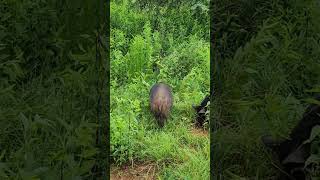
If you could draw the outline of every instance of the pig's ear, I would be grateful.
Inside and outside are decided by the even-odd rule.
[[[197,112],[200,110],[200,106],[195,106],[197,105],[192,104],[192,108]]]
[[[279,140],[275,140],[274,137],[273,139],[271,135],[264,135],[266,136],[262,136],[261,139],[262,143],[267,147],[277,152],[279,150],[280,144],[283,142]]]
[[[203,108],[197,113],[201,114],[205,114],[206,110],[207,109]]]

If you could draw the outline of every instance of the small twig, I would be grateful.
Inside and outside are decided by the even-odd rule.
[[[293,178],[286,172],[281,168],[272,162],[271,164],[283,173],[287,175],[291,180]]]
[[[151,165],[146,174],[147,178],[149,173],[149,172],[152,167]]]

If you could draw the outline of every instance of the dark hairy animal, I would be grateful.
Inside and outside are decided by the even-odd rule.
[[[192,105],[192,106],[196,112],[196,122],[195,120],[196,126],[201,127],[202,127],[205,122],[206,118],[207,104],[210,100],[210,97],[208,96],[206,96],[198,106]]]
[[[150,91],[150,104],[151,110],[155,117],[160,127],[163,127],[170,113],[173,103],[173,98],[171,89],[167,84],[163,83],[158,83],[154,85],[153,86]]]
[[[302,118],[292,131],[290,134],[290,138],[285,140],[280,140],[282,141],[272,139],[270,136],[263,136],[262,141],[265,145],[273,150],[277,155],[282,167],[283,173],[280,178],[282,180],[287,180],[291,179],[296,180],[302,180],[306,179],[306,174],[304,168],[305,162],[310,155],[310,143],[304,143],[310,136],[313,127],[320,124],[320,106],[315,104],[310,104],[306,110]],[[319,102],[320,96],[315,97]]]

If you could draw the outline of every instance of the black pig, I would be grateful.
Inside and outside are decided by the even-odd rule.
[[[315,104],[308,105],[308,107],[302,118],[296,126],[292,131],[290,135],[290,138],[285,140],[279,141],[274,140],[270,136],[266,136],[262,137],[262,141],[266,146],[271,148],[277,154],[282,167],[285,173],[283,173],[279,179],[283,180],[292,179],[298,180],[302,180],[306,179],[306,173],[304,169],[305,161],[310,155],[310,143],[302,143],[309,138],[312,128],[317,125],[320,125],[320,106]],[[319,102],[320,96],[315,97]]]

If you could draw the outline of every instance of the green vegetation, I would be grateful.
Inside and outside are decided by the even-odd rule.
[[[208,1],[197,2],[193,1],[176,1],[172,2],[162,1],[138,1],[120,0],[111,2],[111,78],[110,99],[111,107],[110,111],[111,154],[114,166],[119,166],[128,163],[151,162],[156,163],[159,168],[158,177],[162,179],[209,179],[209,136],[201,136],[191,133],[194,111],[191,105],[200,102],[209,92],[210,65]],[[172,86],[174,97],[174,106],[168,122],[163,129],[159,129],[149,108],[149,91],[154,83],[162,81]]]
[[[269,152],[263,146],[260,139],[261,135],[270,134],[278,138],[286,138],[292,129],[301,118],[307,104],[304,100],[313,96],[308,90],[319,93],[320,79],[320,24],[319,3],[313,1],[291,0],[285,1],[237,0],[235,1],[214,1],[213,6],[212,23],[216,56],[219,60],[221,76],[214,82],[215,88],[220,89],[215,97],[214,110],[216,131],[211,135],[215,138],[212,144],[214,155],[214,165],[216,172],[216,177],[226,179],[274,179],[279,171],[274,165],[276,163]],[[320,147],[318,143],[312,147],[313,158],[309,160],[319,166],[309,170],[314,177],[319,177],[316,168],[319,170]]]
[[[59,1],[41,0],[9,1],[5,0],[0,2],[0,179],[91,179],[95,176],[99,176],[97,168],[106,166],[103,146],[102,142],[97,144],[96,139],[101,139],[102,134],[96,135],[97,127],[103,124],[98,121],[105,116],[106,112],[97,103],[105,103],[105,98],[100,96],[101,92],[106,92],[105,78],[105,44],[96,43],[96,29],[100,32],[106,31],[103,26],[96,27],[107,22],[100,23],[96,17],[100,16],[101,20],[105,19],[100,13],[102,6],[90,1],[71,1],[65,2]],[[101,41],[105,42],[104,37],[100,35]]]

